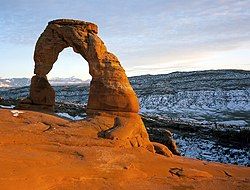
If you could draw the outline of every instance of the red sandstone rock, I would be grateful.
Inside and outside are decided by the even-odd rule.
[[[89,72],[92,77],[88,102],[87,109],[123,112],[133,112],[138,113],[139,109],[139,105],[137,97],[130,84],[125,72],[116,56],[109,52],[101,39],[97,35],[98,30],[96,25],[92,23],[82,21],[63,19],[58,19],[60,20],[51,21],[39,38],[36,44],[34,56],[35,66],[35,74],[39,76],[45,76],[49,73],[57,59],[60,52],[67,47],[72,47],[75,52],[81,54],[84,59],[86,59],[89,65]],[[34,92],[31,96],[31,100],[37,103],[37,96]],[[42,104],[45,102],[39,102]]]
[[[87,108],[88,115],[92,116],[100,112],[110,112],[106,118],[107,120],[116,118],[115,123],[109,124],[109,128],[102,129],[103,137],[114,140],[117,140],[116,144],[125,147],[142,147],[154,153],[154,148],[150,141],[146,130],[141,118],[138,114],[139,106],[138,100],[120,63],[117,57],[108,51],[102,40],[97,36],[98,30],[97,26],[92,23],[77,20],[59,19],[50,22],[37,41],[34,54],[35,68],[34,72],[36,75],[31,79],[30,94],[29,100],[20,102],[19,108],[37,110],[52,111],[55,103],[55,93],[48,81],[46,75],[49,73],[57,59],[60,52],[67,47],[72,47],[75,52],[80,54],[89,63],[89,72],[92,77]],[[103,119],[101,123],[105,126]]]
[[[32,104],[40,106],[48,106],[53,107],[55,102],[55,93],[53,89],[50,85],[46,77],[42,76],[33,76],[31,80],[30,92],[31,100]],[[24,102],[27,103],[27,102],[28,101]]]
[[[65,189],[69,190],[78,189],[174,189],[198,189],[205,190],[216,189],[220,190],[229,189],[250,189],[250,168],[246,167],[207,162],[199,160],[176,156],[172,157],[166,157],[151,153],[143,148],[127,148],[119,147],[115,140],[97,138],[97,131],[104,130],[108,126],[112,126],[115,119],[105,116],[99,116],[93,117],[89,120],[75,121],[71,121],[48,114],[37,112],[25,111],[17,117],[14,117],[10,110],[0,109],[0,150],[1,154],[0,159],[0,189]]]
[[[114,123],[113,127],[101,132],[99,136],[109,139],[122,141],[124,146],[127,147],[143,147],[147,149],[152,152],[154,152],[154,148],[152,144],[149,140],[149,137],[144,125],[142,121],[140,116],[136,114],[131,114],[131,115],[123,117],[115,117],[114,119]]]
[[[168,149],[169,148],[164,145],[156,142],[152,142],[152,143],[157,154],[159,154],[163,155],[167,157],[173,157],[173,153]]]

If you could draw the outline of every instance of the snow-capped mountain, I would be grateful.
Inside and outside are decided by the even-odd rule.
[[[31,81],[30,78],[14,78],[6,79],[0,78],[0,88],[5,88],[9,87],[14,88],[18,87],[29,86]],[[55,77],[57,78],[53,78],[49,79],[50,84],[54,86],[68,85],[83,84],[88,83],[91,81],[89,80],[83,80],[75,77],[63,78]]]
[[[26,86],[30,85],[30,79],[26,78],[14,78],[6,79],[0,78],[0,88],[13,87],[19,87]]]
[[[50,84],[53,86],[71,85],[82,84],[86,84],[90,83],[90,82],[89,78],[88,80],[83,80],[75,77],[63,78],[55,77],[57,78],[53,78],[49,79]]]

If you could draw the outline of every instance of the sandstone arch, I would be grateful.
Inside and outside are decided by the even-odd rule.
[[[71,47],[73,48],[74,52],[78,53],[89,63],[89,72],[92,77],[87,108],[89,110],[98,110],[120,112],[131,112],[138,113],[139,109],[139,105],[137,97],[130,84],[125,72],[116,56],[109,52],[103,42],[98,36],[98,26],[92,23],[77,20],[59,19],[49,22],[46,28],[37,41],[34,54],[35,67],[34,71],[35,75],[32,79],[30,91],[30,104],[34,106],[38,106],[39,108],[52,109],[55,103],[55,93],[48,81],[46,75],[49,73],[57,59],[59,54],[64,48]]]
[[[60,52],[65,48],[72,47],[75,52],[80,54],[89,64],[89,72],[92,77],[90,85],[89,97],[87,107],[87,113],[90,117],[82,123],[87,122],[94,127],[99,137],[115,140],[118,147],[142,147],[152,152],[155,152],[153,144],[150,142],[148,134],[139,113],[139,105],[137,97],[130,84],[125,72],[116,56],[109,52],[101,39],[97,36],[98,30],[97,26],[92,23],[77,20],[61,19],[50,21],[44,31],[39,38],[35,46],[34,59],[35,63],[34,76],[32,77],[30,89],[30,96],[20,102],[18,108],[25,109],[53,111],[55,103],[55,93],[48,81],[46,75],[49,73],[57,59]],[[163,152],[168,148],[161,150],[163,145],[157,148]],[[81,120],[78,125],[82,125]],[[113,122],[109,123],[111,119]]]

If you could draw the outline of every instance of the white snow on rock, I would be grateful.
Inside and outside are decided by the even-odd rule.
[[[141,113],[147,114],[151,113],[157,115],[164,115],[175,118],[182,118],[185,120],[195,120],[198,122],[208,121],[228,125],[245,125],[249,124],[245,120],[250,114],[250,88],[244,90],[214,91],[180,91],[176,93],[172,94],[151,94],[140,96],[139,100],[141,107]],[[243,115],[244,118],[236,118],[239,114]]]
[[[70,115],[67,113],[57,113],[55,114],[61,117],[73,120],[80,120],[85,118],[80,116],[75,116],[75,117]]]
[[[242,120],[228,120],[230,121],[226,121],[218,122],[218,124],[222,124],[226,126],[232,126],[230,125],[239,126],[246,126],[248,123],[246,121]]]
[[[18,114],[25,113],[23,111],[15,110],[11,110],[10,112],[12,113],[14,117],[18,117],[20,115]]]
[[[16,106],[12,105],[8,106],[0,105],[0,108],[11,109],[12,109]]]

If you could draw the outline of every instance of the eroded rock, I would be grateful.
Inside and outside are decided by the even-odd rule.
[[[46,77],[42,76],[33,76],[31,80],[30,93],[31,99],[33,104],[41,105],[54,106],[55,100],[55,92],[49,83]]]
[[[58,57],[59,53],[65,48],[72,47],[75,52],[80,54],[89,64],[89,72],[92,77],[87,107],[87,114],[91,117],[101,112],[113,112],[108,117],[112,119],[114,116],[114,125],[100,132],[101,136],[105,138],[119,141],[119,146],[132,147],[143,147],[154,153],[154,149],[141,118],[138,114],[139,110],[139,102],[134,91],[131,86],[129,81],[117,57],[108,51],[102,40],[97,36],[98,28],[95,24],[83,21],[64,19],[60,19],[49,22],[48,25],[37,41],[34,54],[35,67],[34,72],[35,76],[32,77],[30,89],[30,97],[20,102],[19,108],[38,110],[52,111],[55,104],[55,93],[48,81],[46,76],[51,70]],[[105,126],[103,119],[101,124]]]
[[[172,153],[176,155],[180,155],[180,151],[179,153],[176,143],[176,142],[173,138],[172,133],[168,130],[166,130],[164,134],[165,143],[168,148]]]
[[[80,54],[89,64],[89,72],[92,77],[87,108],[93,110],[100,110],[122,112],[131,112],[138,113],[139,109],[139,104],[136,95],[131,86],[123,68],[122,67],[117,57],[108,51],[102,40],[97,36],[98,30],[96,25],[92,23],[77,20],[59,19],[50,22],[37,41],[34,54],[35,68],[34,73],[36,74],[35,78],[45,78],[52,68],[57,59],[60,52],[65,48],[72,47],[75,52]],[[51,105],[55,105],[53,93],[49,93],[46,97],[46,102],[44,98],[39,98],[40,94],[39,90],[31,90],[30,97],[31,101],[37,104],[47,105],[47,99]],[[32,80],[31,89],[36,85],[35,80]]]
[[[162,144],[156,142],[152,142],[152,143],[157,154],[159,154],[163,155],[167,157],[173,157],[173,153],[170,151],[168,147]]]
[[[119,116],[114,118],[114,126],[106,130],[100,132],[99,135],[101,137],[113,140],[118,140],[124,142],[123,145],[126,147],[143,147],[147,149],[152,152],[154,152],[154,148],[152,144],[149,140],[149,137],[144,125],[139,115],[135,114],[132,114],[132,115],[124,117],[119,117]]]

